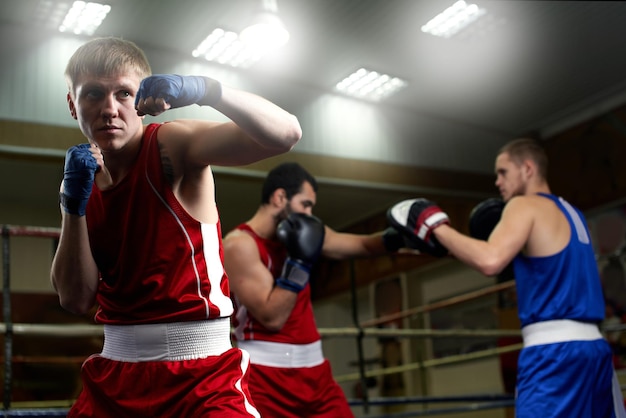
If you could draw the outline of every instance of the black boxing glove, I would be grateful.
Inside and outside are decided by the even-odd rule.
[[[387,252],[397,252],[399,249],[409,247],[403,235],[399,231],[392,227],[388,227],[388,228],[384,230],[382,234],[382,238],[383,244]]]
[[[449,219],[446,213],[441,210],[435,203],[423,198],[411,199],[400,202],[390,208],[387,212],[387,219],[390,225],[399,232],[406,240],[407,246],[425,253],[438,257],[442,257],[448,254],[448,250],[440,244],[432,232],[437,227],[443,224],[449,224]]]
[[[383,233],[382,237],[384,246],[388,252],[397,252],[402,248],[406,248],[416,250],[420,253],[425,254],[429,254],[436,257],[443,257],[448,255],[448,250],[442,245],[439,242],[433,234],[430,238],[430,242],[427,243],[416,238],[410,239],[412,238],[407,237],[394,228],[389,226]]]
[[[277,286],[290,291],[299,292],[305,288],[309,280],[310,272],[321,251],[324,239],[325,231],[324,225],[319,218],[300,213],[292,213],[278,224],[276,233],[279,241],[283,243],[287,250],[288,256],[284,264],[281,275],[276,281]]]
[[[469,220],[469,234],[474,238],[487,241],[491,233],[500,220],[505,204],[501,198],[490,198],[481,202],[474,207],[470,213]]]
[[[486,199],[478,204],[471,210],[469,218],[469,233],[471,237],[481,240],[487,241],[500,220],[506,203],[500,198],[495,197]],[[514,279],[515,275],[513,261],[511,261],[497,276],[498,283]]]

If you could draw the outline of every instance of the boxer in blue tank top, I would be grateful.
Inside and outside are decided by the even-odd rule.
[[[505,205],[487,240],[474,238],[463,234],[451,227],[447,215],[433,202],[418,198],[398,203],[391,223],[404,234],[423,241],[436,240],[461,261],[488,276],[495,276],[513,262],[524,347],[519,357],[516,398],[516,418],[626,418],[623,397],[612,366],[612,352],[597,327],[604,317],[604,298],[597,266],[587,226],[582,214],[565,200],[551,194],[546,178],[548,159],[541,145],[535,140],[522,138],[509,142],[500,150],[495,163],[496,183]]]
[[[597,325],[604,317],[604,300],[598,270],[584,218],[580,212],[563,199],[550,194],[537,193],[542,197],[553,203],[568,221],[570,230],[570,239],[562,251],[546,256],[527,256],[523,252],[514,257],[514,267],[518,299],[518,313],[521,321],[525,347],[521,352],[518,364],[517,393],[517,417],[610,417],[621,416],[614,411],[612,387],[614,374],[611,349],[599,332]],[[616,401],[621,400],[621,394],[617,392]]]

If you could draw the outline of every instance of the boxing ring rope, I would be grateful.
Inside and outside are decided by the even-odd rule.
[[[515,402],[513,398],[504,400],[488,402],[473,403],[465,406],[428,409],[420,411],[411,411],[395,413],[390,413],[374,416],[367,416],[367,418],[407,418],[438,415],[449,414],[456,414],[466,412],[474,412],[483,410],[503,408],[514,406]]]
[[[449,329],[445,330],[435,329],[402,329],[380,328],[359,328],[346,327],[342,328],[319,328],[320,335],[323,337],[355,337],[362,333],[366,337],[374,337],[381,338],[398,337],[403,338],[407,337],[428,338],[465,337],[469,338],[480,337],[502,337],[521,336],[521,332],[519,329],[511,330],[489,329]]]
[[[13,337],[15,330],[12,321],[11,292],[10,259],[10,236],[24,236],[37,237],[58,238],[60,234],[60,228],[32,227],[9,225],[2,225],[2,232],[3,264],[3,298],[4,366],[3,407],[6,417],[6,412],[10,409],[12,397],[12,366],[14,357],[12,352],[13,344]]]
[[[98,337],[103,336],[103,327],[99,325],[73,324],[64,324],[60,325],[52,324],[15,323],[11,325],[13,335],[45,336],[52,337]],[[0,324],[0,332],[6,332],[7,326],[6,324]]]
[[[16,335],[62,338],[71,337],[103,337],[103,327],[99,325],[77,324],[47,324],[13,323],[11,318],[10,281],[9,261],[10,255],[9,237],[16,236],[59,238],[60,229],[54,228],[2,225],[3,245],[3,306],[4,322],[0,324],[0,332],[5,335],[4,372],[4,417],[35,416],[55,417],[66,416],[71,400],[27,402],[16,402],[21,408],[11,409],[12,363],[82,363],[83,357],[25,356],[14,356],[12,348],[12,337]],[[353,315],[355,327],[331,328],[318,328],[322,338],[398,338],[471,338],[518,337],[522,334],[519,329],[512,330],[494,329],[404,329],[378,328],[377,326],[399,319],[444,308],[515,287],[514,281],[508,281],[433,303],[427,304],[370,320],[359,322],[357,316]],[[467,402],[472,403],[462,407],[446,407],[373,417],[368,414],[368,418],[397,418],[447,414],[513,406],[513,396],[499,394],[493,395],[479,395],[436,397],[407,397],[360,399],[349,400],[350,406],[391,405],[415,403],[421,404]],[[428,368],[480,359],[520,350],[523,344],[513,344],[507,346],[475,351],[471,353],[455,355],[387,368],[335,376],[335,380],[339,383],[407,371]],[[626,324],[619,326],[605,327],[609,331],[622,331],[626,329]],[[35,404],[44,407],[36,409],[27,408]],[[362,355],[358,362],[363,364]],[[49,407],[53,405],[63,407]]]
[[[9,410],[12,396],[12,338],[10,288],[10,263],[8,262],[10,255],[10,247],[9,242],[10,230],[8,226],[3,226],[2,230],[3,244],[2,246],[3,250],[3,319],[6,326],[4,333],[4,346],[5,358],[4,362],[3,403],[3,410]]]
[[[340,328],[322,328],[317,329],[322,337],[340,337],[353,338],[362,332],[367,337],[374,337],[378,338],[393,337],[443,338],[450,337],[490,337],[521,336],[520,330],[479,329],[475,330],[463,329],[436,330],[432,329],[393,329],[344,327]],[[65,324],[61,325],[51,324],[13,323],[12,328],[13,335],[23,335],[57,337],[102,337],[104,328],[100,325],[72,324]],[[625,325],[606,328],[612,331],[625,330]],[[6,332],[7,324],[0,324],[0,333]]]
[[[419,362],[409,363],[399,366],[389,367],[382,369],[373,370],[366,372],[366,377],[375,377],[402,372],[439,366],[446,365],[480,359],[521,350],[524,344],[511,344],[506,346],[480,350],[465,354],[452,355],[437,359],[424,360]],[[351,373],[334,377],[337,382],[343,382],[357,380],[359,377],[357,373]]]
[[[504,282],[477,290],[429,304],[424,305],[402,311],[392,314],[385,315],[378,318],[365,321],[361,323],[361,327],[369,327],[384,324],[399,319],[401,319],[418,314],[432,311],[438,309],[444,308],[492,294],[515,287],[515,280],[509,280],[511,281]]]
[[[483,395],[453,396],[434,396],[412,397],[372,398],[369,402],[372,406],[377,405],[381,406],[413,404],[423,404],[421,405],[433,404],[467,402],[472,402],[468,405],[452,407],[444,407],[414,411],[410,411],[395,413],[389,413],[377,416],[368,416],[368,418],[396,418],[439,415],[466,412],[473,412],[481,410],[493,409],[510,407],[514,406],[515,400],[513,395],[499,394],[487,394]],[[360,406],[361,404],[359,400],[349,400],[350,406]]]

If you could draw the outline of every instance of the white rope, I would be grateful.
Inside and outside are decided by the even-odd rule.
[[[103,326],[99,325],[75,324],[38,324],[14,323],[12,326],[12,331],[14,335],[42,336],[55,337],[82,337],[103,336]],[[0,333],[6,333],[6,324],[2,323],[0,326]]]
[[[462,337],[460,338],[485,337],[521,336],[521,331],[518,329],[509,330],[495,329],[479,329],[475,330],[467,329],[449,329],[445,330],[427,329],[405,329],[383,328],[319,328],[318,331],[322,337],[356,337],[362,332],[364,337],[407,337],[430,338]]]
[[[520,343],[491,349],[482,350],[466,354],[454,355],[438,359],[425,360],[421,362],[409,363],[404,365],[373,370],[365,372],[366,377],[372,377],[398,373],[412,370],[428,368],[444,365],[467,361],[490,357],[504,353],[522,350],[523,344]],[[335,380],[339,383],[347,381],[352,381],[360,379],[362,377],[357,373],[345,374],[347,375],[336,376]]]
[[[408,329],[364,328],[360,329],[351,327],[345,328],[319,328],[320,336],[325,337],[357,337],[361,331],[365,337],[416,337],[420,338],[473,337],[488,337],[521,336],[520,329],[512,330],[486,329],[479,330],[461,329],[435,330],[431,329]],[[103,335],[103,325],[77,324],[40,324],[14,323],[12,329],[14,335],[61,337],[87,337]],[[0,333],[6,333],[6,324],[0,323]]]

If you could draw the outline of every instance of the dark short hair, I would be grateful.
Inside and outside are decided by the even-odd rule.
[[[288,200],[301,191],[304,182],[310,183],[316,193],[318,186],[315,178],[299,164],[294,162],[287,162],[279,165],[269,171],[265,179],[262,190],[261,203],[265,204],[269,202],[271,195],[278,189],[285,189]]]
[[[547,179],[548,163],[548,158],[545,149],[539,141],[531,138],[518,138],[507,143],[501,148],[499,154],[508,153],[511,159],[518,165],[523,163],[523,161],[529,159],[535,162],[539,170],[539,174],[543,179]]]

